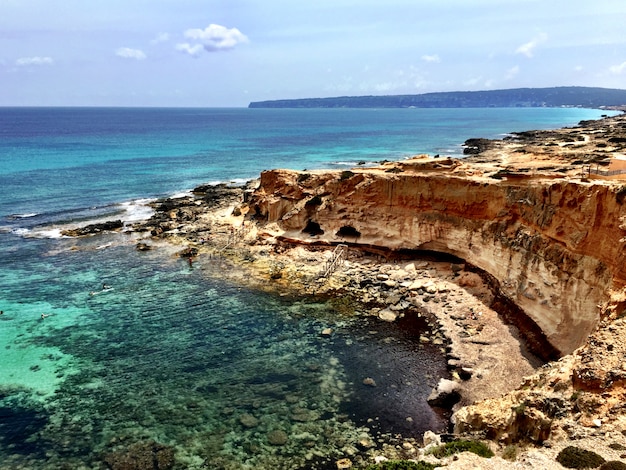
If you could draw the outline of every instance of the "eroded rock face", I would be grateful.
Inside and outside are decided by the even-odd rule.
[[[448,253],[463,259],[492,275],[499,281],[502,293],[520,307],[543,331],[548,341],[561,354],[568,354],[581,345],[598,324],[602,304],[610,299],[612,289],[620,289],[626,281],[626,254],[624,247],[626,208],[618,199],[616,187],[567,179],[529,178],[503,180],[470,175],[463,165],[452,165],[439,169],[411,169],[410,165],[355,170],[348,175],[330,171],[305,175],[297,171],[275,170],[262,173],[259,188],[249,201],[258,218],[277,224],[281,236],[292,239],[310,239],[310,235],[302,231],[313,221],[324,231],[314,239],[330,242],[354,243],[364,247],[380,247],[393,250],[430,250]],[[341,237],[341,233],[359,233],[354,236]],[[315,197],[316,204],[306,204]]]
[[[488,400],[460,409],[454,414],[455,432],[469,434],[478,433],[491,439],[505,443],[524,441],[541,442],[553,436],[565,435],[583,437],[597,430],[603,435],[610,432],[621,431],[624,426],[624,399],[626,395],[626,365],[624,361],[626,346],[622,339],[626,333],[626,320],[622,318],[609,322],[590,336],[585,345],[558,361],[548,364],[527,378],[520,389],[508,393],[502,397]]]

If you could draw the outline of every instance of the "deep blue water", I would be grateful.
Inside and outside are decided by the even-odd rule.
[[[58,226],[114,216],[129,220],[147,215],[143,200],[178,193],[205,182],[244,182],[267,168],[342,168],[365,162],[396,159],[422,153],[460,156],[462,142],[469,137],[495,137],[513,131],[558,127],[601,116],[598,110],[567,109],[349,110],[0,108],[0,311],[0,468],[98,468],[111,450],[151,439],[174,448],[181,468],[309,468],[307,461],[342,458],[361,439],[383,431],[419,437],[425,429],[443,430],[446,421],[423,403],[435,377],[445,374],[445,363],[437,350],[418,347],[420,323],[373,324],[343,316],[327,302],[279,297],[252,291],[220,279],[220,266],[201,258],[192,270],[165,248],[148,253],[136,253],[133,241],[119,235],[73,240],[58,237]],[[268,432],[282,429],[290,437],[287,445],[278,447],[267,444]],[[361,386],[361,378],[378,374],[376,390]],[[337,331],[332,340],[321,340],[319,332],[329,325]],[[249,415],[257,420],[254,426],[243,425]],[[114,287],[103,292],[102,283]]]

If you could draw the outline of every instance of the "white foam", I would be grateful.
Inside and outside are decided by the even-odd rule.
[[[26,234],[24,236],[28,238],[45,238],[54,239],[65,238],[61,233],[62,229],[55,227],[47,227],[40,230],[36,229],[30,231]]]
[[[24,214],[15,214],[10,217],[14,218],[30,218],[39,215],[38,213],[26,213]]]
[[[154,200],[152,199],[139,199],[137,200],[129,201],[119,204],[124,209],[126,213],[123,217],[124,222],[136,222],[149,219],[153,215],[154,211],[148,204]]]
[[[192,192],[190,191],[185,191],[177,193],[176,193],[170,196],[169,198],[172,199],[176,199],[188,197],[192,195]]]
[[[243,185],[247,183],[251,179],[239,178],[234,178],[236,179],[224,180],[216,180],[210,181],[205,184],[212,186],[216,186],[225,184],[229,185]]]
[[[11,230],[12,233],[19,236],[26,236],[31,232],[29,229],[23,228],[15,228]]]

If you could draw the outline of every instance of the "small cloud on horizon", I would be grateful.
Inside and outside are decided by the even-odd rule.
[[[626,62],[620,63],[622,64],[611,66],[609,69],[609,71],[613,74],[619,75],[625,72],[626,70]]]
[[[26,66],[33,66],[52,65],[55,61],[50,57],[33,56],[35,57],[25,57],[17,59],[15,63],[16,65],[21,67]]]
[[[528,42],[518,47],[515,52],[517,54],[521,54],[529,58],[533,58],[535,49],[541,44],[547,40],[548,36],[544,33],[540,33]]]
[[[202,50],[209,52],[214,52],[230,50],[234,48],[240,44],[249,42],[248,37],[236,28],[227,28],[223,26],[215,24],[211,24],[204,29],[196,28],[186,30],[184,36],[189,39],[193,40],[193,42],[180,43],[176,45],[176,49],[184,52],[195,57],[199,55]]]
[[[145,53],[142,50],[125,47],[121,47],[116,50],[115,54],[119,57],[127,59],[142,60],[146,59],[147,57]]]
[[[423,61],[431,63],[439,63],[441,62],[441,58],[436,54],[432,54],[434,55],[423,55],[421,58]]]

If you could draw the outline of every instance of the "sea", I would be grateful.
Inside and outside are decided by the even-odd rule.
[[[425,431],[447,432],[449,415],[426,404],[426,398],[440,377],[447,377],[445,358],[439,347],[418,342],[429,325],[413,317],[391,324],[350,314],[330,300],[256,291],[223,278],[221,264],[200,257],[192,267],[173,255],[177,249],[165,246],[149,252],[137,252],[133,236],[123,233],[75,239],[61,236],[61,228],[105,220],[139,221],[152,215],[148,203],[156,198],[187,194],[193,187],[207,183],[239,185],[257,178],[265,168],[343,169],[422,154],[463,157],[463,142],[471,137],[499,138],[516,131],[574,126],[581,120],[599,119],[607,111],[571,108],[439,109],[0,108],[0,428],[0,469],[64,469],[145,468],[132,464],[160,462],[159,468],[202,469],[336,469],[335,461],[378,451],[388,439],[420,438]],[[362,384],[365,377],[374,378],[377,387]],[[319,335],[324,328],[333,328],[332,337]]]

